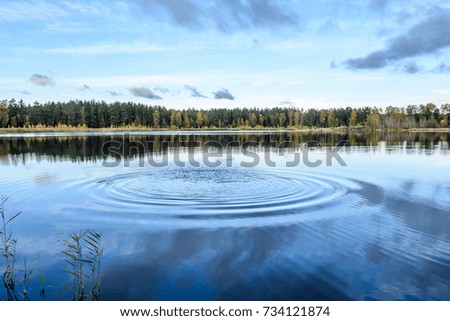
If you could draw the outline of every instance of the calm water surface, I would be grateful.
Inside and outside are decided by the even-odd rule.
[[[164,134],[96,135],[75,136],[71,135],[18,135],[0,136],[0,194],[11,196],[6,207],[9,212],[23,211],[12,227],[18,242],[17,251],[33,268],[32,293],[40,294],[38,275],[46,276],[47,300],[71,299],[70,282],[62,254],[62,240],[71,232],[90,227],[103,234],[102,300],[450,300],[450,158],[448,134],[362,134],[342,135],[292,133],[183,133],[179,136],[169,132]],[[347,142],[339,154],[347,166],[341,166],[334,158],[331,166],[326,166],[326,146],[335,146],[340,140]],[[323,160],[320,166],[308,168],[302,160],[295,166],[290,166],[296,155],[301,155],[306,142],[311,146],[308,155],[310,161]],[[109,156],[102,155],[102,146],[111,139],[117,142],[109,145]],[[205,163],[205,142],[209,142],[209,163]],[[235,148],[221,151],[219,145]],[[246,146],[245,153],[238,149],[239,145]],[[272,148],[281,143],[281,149]]]

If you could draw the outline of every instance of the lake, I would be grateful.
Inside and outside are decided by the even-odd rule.
[[[0,195],[11,196],[5,205],[7,213],[23,212],[10,226],[17,243],[17,269],[21,268],[24,257],[33,273],[30,282],[31,298],[38,299],[40,290],[39,275],[45,276],[46,300],[70,300],[72,280],[64,270],[69,268],[61,252],[68,234],[83,229],[92,229],[102,234],[101,300],[450,300],[450,137],[448,133],[374,133],[266,132],[212,132],[154,132],[86,134],[20,134],[0,135]]]

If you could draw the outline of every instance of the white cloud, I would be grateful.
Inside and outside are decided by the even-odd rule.
[[[71,0],[73,1],[68,1],[64,3],[67,9],[71,11],[75,11],[82,14],[89,15],[98,15],[103,16],[112,12],[113,11],[118,11],[127,12],[129,8],[125,2],[117,1],[110,1],[106,2],[100,1],[88,1],[90,2],[82,1],[75,1]]]
[[[435,89],[437,90],[433,90],[433,93],[440,96],[445,97],[450,97],[450,90],[444,89]]]
[[[52,48],[46,50],[47,53],[62,54],[87,55],[96,55],[119,54],[138,54],[158,52],[162,52],[175,50],[174,48],[145,43],[132,43],[128,44],[124,43],[125,44],[104,44],[87,46],[71,47]]]
[[[48,23],[45,28],[46,31],[62,33],[82,33],[93,32],[104,26],[102,25],[98,26],[100,25],[95,26],[91,24],[85,23],[65,21],[56,21],[58,22]]]
[[[12,1],[2,2],[0,12],[0,21],[11,22],[23,21],[36,20],[45,21],[57,17],[64,17],[68,15],[68,14],[64,9],[57,5],[45,1],[37,0],[31,1]]]
[[[1,77],[0,80],[0,87],[4,88],[9,87],[17,87],[15,86],[26,84],[26,83],[24,80],[24,78],[14,77]]]
[[[193,75],[162,75],[140,76],[134,76],[130,75],[130,76],[94,77],[64,78],[59,81],[68,85],[79,87],[88,82],[92,86],[98,88],[108,88],[115,87],[126,88],[131,86],[156,85],[184,85],[186,83],[196,82],[201,77]]]
[[[307,82],[302,80],[303,81],[295,80],[290,80],[292,81],[287,81],[281,84],[282,86],[289,87],[293,87],[307,84]]]
[[[66,18],[74,14],[79,14],[88,16],[97,16],[113,18],[117,21],[117,19],[123,19],[129,12],[129,7],[127,3],[123,1],[112,1],[108,2],[98,1],[81,1],[77,0],[65,1],[54,1],[36,0],[20,1],[2,0],[0,14],[0,21],[11,22],[26,21],[35,20],[48,22],[52,20],[57,20],[61,18]]]
[[[285,40],[272,43],[268,44],[266,47],[267,50],[275,51],[280,52],[295,52],[303,50],[310,50],[317,47],[317,43],[308,39],[306,40],[294,39],[296,40]]]
[[[268,81],[258,81],[252,84],[254,85],[252,86],[257,87],[263,87],[268,85],[271,83]]]

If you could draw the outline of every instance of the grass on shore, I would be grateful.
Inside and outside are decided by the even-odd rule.
[[[73,282],[72,291],[72,300],[81,301],[87,300],[100,301],[101,257],[103,254],[103,249],[101,240],[102,235],[93,230],[87,229],[79,232],[69,234],[67,239],[63,241],[65,247],[61,252],[64,256],[69,269],[63,271],[72,277]],[[3,257],[2,278],[3,283],[0,283],[0,301],[4,300],[11,301],[30,301],[30,295],[28,287],[28,283],[33,272],[27,264],[26,258],[23,261],[23,269],[18,269],[16,265],[19,256],[16,251],[17,241],[10,228],[11,223],[21,214],[21,212],[11,215],[6,214],[5,205],[9,197],[0,196],[0,258]],[[40,298],[45,299],[45,280],[44,276],[40,276],[41,287]]]
[[[22,128],[0,128],[0,134],[31,133],[63,133],[67,132],[74,133],[90,132],[95,133],[120,132],[153,131],[162,131],[160,132],[174,131],[241,131],[264,130],[273,131],[280,131],[285,130],[307,132],[341,132],[364,131],[370,131],[372,130],[364,126],[340,127],[323,128],[297,127],[278,128],[257,126],[255,127],[243,126],[235,128],[218,128],[214,127],[192,128],[178,128],[174,127],[164,128],[155,128],[140,126],[127,126],[119,127],[97,128],[92,128],[81,126],[76,127],[62,125],[64,126],[51,127],[37,126]],[[431,132],[429,133],[441,132],[445,133],[450,132],[450,128],[411,128],[409,129],[393,128],[387,129],[377,129],[374,131],[397,132]]]

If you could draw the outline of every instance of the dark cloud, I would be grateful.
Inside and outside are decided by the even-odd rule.
[[[171,91],[167,88],[158,86],[159,87],[155,87],[154,90],[161,93],[165,94],[170,92]]]
[[[377,69],[382,68],[386,66],[388,62],[384,51],[376,51],[378,52],[374,52],[363,58],[350,59],[345,61],[344,64],[350,69]]]
[[[337,64],[336,61],[332,60],[334,61],[331,61],[330,65],[330,69],[336,69],[337,68]]]
[[[415,74],[421,71],[422,69],[422,67],[417,65],[414,61],[403,66],[402,70],[404,73],[411,74]]]
[[[82,91],[90,90],[91,89],[90,86],[89,86],[86,84],[85,84],[79,89]]]
[[[369,8],[373,10],[381,11],[385,10],[388,4],[388,0],[370,0],[369,4]]]
[[[297,105],[293,102],[289,100],[284,100],[286,101],[282,101],[280,104],[281,106],[294,107]]]
[[[450,65],[448,65],[442,62],[443,63],[441,63],[432,71],[435,73],[450,73]]]
[[[300,19],[297,13],[291,8],[283,7],[282,2],[271,0],[214,0],[207,2],[200,0],[137,0],[146,12],[154,18],[158,18],[164,15],[168,16],[172,22],[179,26],[191,29],[204,29],[215,28],[222,31],[234,31],[242,29],[270,29],[282,27],[298,27],[300,24]]]
[[[376,32],[376,36],[380,38],[386,37],[386,36],[390,34],[391,31],[387,28],[381,28]]]
[[[428,18],[428,19],[417,24],[412,27],[404,34],[393,38],[388,41],[385,49],[378,50],[371,53],[364,57],[346,60],[344,63],[349,69],[379,69],[385,67],[390,64],[404,59],[438,52],[440,50],[450,46],[450,10],[442,10],[438,11],[433,11]]]
[[[37,74],[33,74],[30,78],[30,82],[36,85],[41,86],[51,86],[55,83],[53,79],[45,75]]]
[[[236,98],[227,90],[229,89],[222,89],[215,92],[213,92],[214,98],[215,99],[222,99],[233,100]]]
[[[194,0],[173,0],[169,1],[165,0],[141,0],[140,2],[148,13],[155,17],[159,17],[160,13],[156,9],[162,9],[171,19],[174,23],[180,26],[189,28],[194,29],[201,28],[203,23],[201,20],[204,18],[204,13],[201,4]]]
[[[111,96],[115,97],[121,95],[115,91],[108,90],[107,93]]]
[[[323,23],[318,29],[319,33],[324,34],[326,34],[334,30],[338,30],[339,28],[332,18],[330,18],[323,22]]]
[[[204,95],[200,92],[199,93],[198,89],[192,86],[185,85],[184,88],[189,91],[190,91],[192,97],[203,98],[208,98],[208,97]]]
[[[133,96],[137,97],[141,97],[151,99],[162,99],[162,98],[154,93],[149,89],[145,87],[133,87],[128,89]]]
[[[404,24],[411,20],[413,17],[413,16],[410,12],[403,10],[402,10],[396,13],[396,22],[400,24]]]
[[[30,95],[31,93],[29,91],[23,90],[24,91],[20,91],[20,93],[26,95]]]

